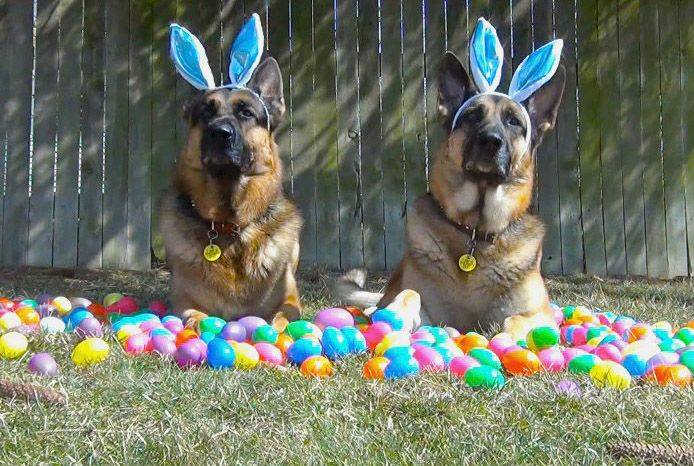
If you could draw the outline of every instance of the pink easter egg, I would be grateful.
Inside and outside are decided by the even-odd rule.
[[[133,355],[140,354],[146,352],[149,342],[150,338],[147,334],[143,333],[138,333],[128,337],[125,343],[124,348],[127,353]]]
[[[174,358],[179,367],[184,368],[189,368],[195,366],[200,365],[204,359],[205,353],[201,352],[200,345],[196,343],[195,338],[184,343],[179,347],[177,349],[174,355]]]
[[[169,320],[163,324],[164,328],[165,328],[174,334],[176,334],[183,330],[184,326],[182,322],[178,320]]]
[[[346,309],[337,307],[324,309],[317,314],[313,322],[322,330],[330,326],[339,329],[348,326],[354,326],[354,317]]]
[[[449,364],[449,368],[452,374],[459,377],[463,377],[469,368],[480,366],[479,361],[472,357],[467,355],[463,355],[452,358]]]
[[[598,346],[593,353],[597,356],[603,360],[608,360],[616,362],[621,363],[622,359],[621,350],[614,345],[610,343]]]
[[[150,320],[148,321],[142,322],[139,326],[143,333],[148,333],[152,331],[153,329],[162,327],[162,324],[158,321],[160,320]]]
[[[510,336],[504,335],[498,335],[491,339],[488,344],[487,348],[496,354],[500,358],[505,353],[507,349],[515,345]]]
[[[549,372],[559,372],[565,369],[566,363],[563,355],[561,349],[555,346],[547,348],[540,351],[537,355],[543,367]]]
[[[587,352],[583,350],[576,348],[566,348],[562,350],[563,358],[564,356],[565,365],[568,365],[573,358],[580,355],[587,354]]]
[[[561,308],[555,308],[553,312],[554,312],[554,319],[557,325],[557,326],[561,326],[564,320],[564,316],[562,311]]]
[[[117,310],[122,314],[132,314],[136,312],[139,308],[136,300],[132,297],[128,296],[124,296],[114,304]]]
[[[596,348],[592,346],[587,344],[584,344],[580,345],[574,347],[577,349],[579,349],[587,353],[593,353],[595,349]]]
[[[615,345],[614,346],[621,351],[622,350],[629,344],[623,340],[619,339],[617,340],[613,341],[609,344]]]
[[[367,344],[368,348],[373,351],[375,348],[388,333],[392,332],[391,326],[384,322],[375,322],[369,326],[362,332]]]
[[[150,303],[148,307],[154,314],[160,317],[162,317],[167,314],[167,308],[166,304],[162,301],[157,300],[150,302]]]
[[[413,357],[419,364],[421,370],[431,372],[442,372],[445,368],[445,363],[441,354],[435,349],[431,347],[422,345],[413,345],[414,351]]]
[[[572,335],[572,339],[571,344],[575,346],[582,345],[587,342],[587,335],[589,328],[584,326],[580,326],[575,329]]]
[[[266,342],[261,342],[254,345],[254,346],[258,353],[261,361],[273,366],[277,366],[283,364],[283,356],[281,350],[273,344]]]
[[[168,336],[164,335],[156,335],[151,337],[149,345],[148,350],[149,351],[156,353],[162,356],[173,356],[176,351],[176,346],[175,341]]]

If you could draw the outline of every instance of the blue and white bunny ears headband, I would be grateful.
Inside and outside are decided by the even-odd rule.
[[[261,96],[246,86],[260,62],[264,47],[264,38],[260,19],[257,13],[253,13],[243,26],[234,41],[230,51],[230,61],[228,75],[230,80],[229,84],[217,86],[203,46],[196,36],[185,28],[175,23],[170,25],[170,54],[176,68],[183,78],[198,90],[211,90],[223,88],[245,90],[256,96],[263,107],[269,127],[270,123],[269,111]]]
[[[452,130],[456,128],[458,118],[475,100],[484,95],[494,95],[509,98],[519,104],[527,99],[536,91],[553,77],[559,66],[563,43],[561,39],[554,40],[537,49],[525,58],[514,72],[507,95],[496,91],[501,79],[504,54],[503,48],[498,38],[495,28],[483,18],[479,18],[471,40],[469,53],[472,78],[480,92],[464,102],[454,115],[452,126]],[[526,122],[526,144],[529,149],[531,136],[531,121],[528,113],[524,106],[520,105]]]

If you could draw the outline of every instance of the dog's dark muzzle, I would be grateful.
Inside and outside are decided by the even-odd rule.
[[[496,132],[481,132],[472,142],[470,150],[466,151],[468,155],[465,157],[464,166],[465,171],[476,176],[499,182],[504,181],[509,176],[511,158],[508,147],[502,135]]]
[[[251,162],[251,158],[249,152],[245,150],[242,138],[238,129],[228,119],[222,119],[209,124],[204,134],[202,142],[202,156],[203,164],[209,166],[216,168],[227,166],[234,166],[243,172],[249,168]]]

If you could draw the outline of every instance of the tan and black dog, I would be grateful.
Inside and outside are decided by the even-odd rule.
[[[524,103],[533,124],[529,149],[525,142],[526,123],[519,104],[507,98],[494,95],[481,96],[462,113],[459,126],[450,131],[454,114],[464,102],[478,91],[456,55],[446,53],[439,71],[438,109],[445,131],[450,133],[437,155],[430,178],[431,192],[420,197],[409,210],[406,231],[406,250],[383,295],[360,290],[365,271],[352,271],[337,282],[337,293],[349,304],[386,306],[403,289],[412,289],[420,293],[423,311],[422,321],[437,325],[449,325],[461,330],[486,329],[500,324],[517,338],[524,337],[529,329],[538,325],[555,325],[540,267],[544,229],[540,220],[527,212],[532,196],[535,153],[545,133],[554,127],[565,81],[565,70],[561,66],[553,77]],[[470,252],[474,231],[476,266],[472,271],[463,271],[458,259]]]
[[[301,309],[294,275],[299,257],[299,237],[302,221],[296,208],[282,193],[282,165],[273,133],[285,110],[281,73],[277,63],[273,58],[267,58],[259,65],[247,87],[253,91],[221,89],[209,90],[196,95],[187,106],[184,113],[189,125],[188,139],[176,168],[173,192],[164,200],[161,226],[164,233],[167,261],[173,273],[171,298],[174,310],[184,316],[191,325],[209,314],[231,319],[245,315],[252,315],[270,319],[279,327],[298,317]],[[210,261],[202,253],[208,245],[218,246],[222,252],[218,259]]]

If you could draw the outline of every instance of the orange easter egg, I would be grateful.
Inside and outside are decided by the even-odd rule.
[[[334,374],[334,370],[332,364],[329,359],[323,356],[312,356],[303,361],[300,367],[300,370],[303,375],[307,377],[328,377]]]
[[[531,351],[524,349],[518,349],[514,350],[508,351],[502,356],[502,365],[507,372],[513,375],[530,375],[540,371],[541,367],[542,367],[541,362],[537,355]]]
[[[363,374],[366,379],[380,380],[384,379],[384,372],[386,367],[390,362],[387,358],[383,357],[374,357],[366,362],[363,368]]]

